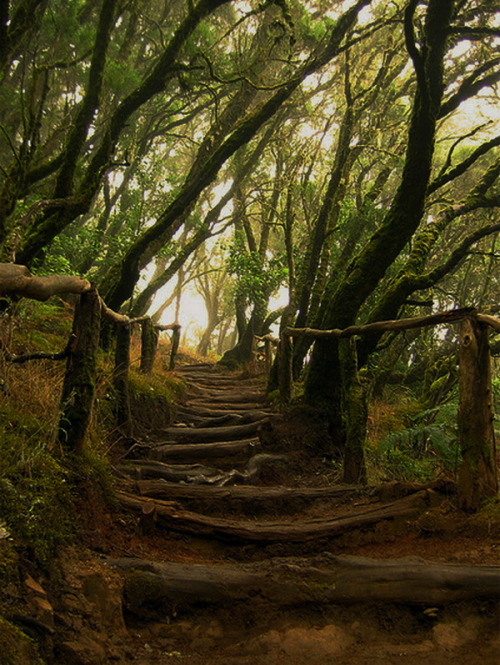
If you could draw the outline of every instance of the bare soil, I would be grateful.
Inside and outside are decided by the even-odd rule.
[[[499,613],[500,588],[486,590],[481,597],[447,604],[372,601],[349,603],[301,602],[286,606],[265,602],[259,595],[241,602],[190,602],[181,607],[151,606],[141,617],[130,611],[122,592],[128,573],[112,564],[118,560],[224,565],[262,564],[293,557],[310,562],[314,557],[351,555],[386,561],[417,557],[427,561],[480,566],[498,566],[500,522],[492,512],[469,517],[456,509],[452,483],[442,482],[439,491],[429,490],[437,498],[412,518],[387,519],[365,528],[353,529],[334,537],[298,542],[261,542],[197,536],[183,528],[182,521],[168,529],[136,512],[119,505],[110,510],[107,504],[94,500],[82,506],[87,527],[85,537],[86,550],[68,550],[64,556],[65,593],[54,603],[56,619],[65,638],[54,649],[59,662],[87,665],[133,663],[144,665],[279,665],[393,665],[449,665],[450,660],[471,665],[495,665],[500,662]],[[311,414],[310,420],[292,414],[265,422],[258,432],[265,452],[283,457],[284,462],[264,468],[254,487],[327,487],[339,481],[333,464],[313,452],[323,445],[325,434],[322,423]],[[328,517],[355,515],[366,508],[376,508],[419,489],[397,482],[381,488],[364,488],[328,499],[287,506],[269,504],[253,515],[249,506],[207,502],[202,505],[204,516],[241,520],[250,525],[264,520],[301,525]],[[182,436],[170,428],[163,435],[175,445],[180,438],[189,442],[190,412],[195,423],[198,404],[203,404],[204,427],[211,408],[219,419],[221,410],[244,414],[247,402],[252,410],[266,408],[258,382],[210,369],[187,368],[180,373],[189,378],[190,399],[182,408]],[[121,474],[119,486],[129,492],[137,491],[137,478]],[[228,465],[221,459],[220,471],[228,472]],[[206,441],[219,440],[211,432]],[[180,514],[185,507],[175,499]],[[204,438],[197,434],[192,443]]]

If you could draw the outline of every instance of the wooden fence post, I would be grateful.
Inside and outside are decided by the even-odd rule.
[[[157,349],[159,333],[155,328],[150,318],[146,318],[141,323],[141,349],[140,370],[147,374],[152,372]]]
[[[131,333],[131,326],[129,322],[118,324],[117,329],[115,356],[115,366],[113,372],[113,382],[117,395],[116,415],[119,427],[126,436],[132,435],[132,423],[130,406],[129,385],[130,347]]]
[[[180,334],[181,328],[180,324],[174,324],[172,327],[172,334],[171,349],[169,367],[169,371],[173,371],[175,367],[175,360],[179,345],[180,341]]]
[[[94,287],[81,295],[75,310],[72,332],[73,340],[70,346],[62,392],[61,405],[61,413],[58,429],[58,440],[63,447],[78,454],[82,452],[94,402],[97,360],[99,342],[101,315],[100,298]]]
[[[360,380],[358,370],[356,340],[352,337],[339,340],[339,353],[341,365],[342,387],[342,410],[346,435],[345,450],[343,464],[343,482],[367,484],[367,476],[364,449],[368,416],[368,411],[365,390]]]
[[[459,472],[458,490],[460,507],[465,510],[477,510],[483,500],[496,496],[498,489],[495,437],[494,431],[491,380],[491,370],[488,339],[488,326],[477,321],[475,317],[468,317],[461,323],[459,358],[459,400],[458,423],[462,462]]]
[[[281,402],[285,404],[290,402],[293,396],[293,392],[292,347],[291,337],[283,332],[280,336],[280,340],[278,348],[278,360],[279,364],[278,371],[278,381]]]
[[[269,378],[272,368],[273,362],[273,342],[268,335],[264,337],[265,349],[265,358],[266,374]]]

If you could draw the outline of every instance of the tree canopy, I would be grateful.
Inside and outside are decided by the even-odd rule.
[[[189,282],[196,285],[206,304],[209,322],[199,349],[228,350],[222,338],[234,339],[227,362],[247,360],[252,334],[265,334],[272,324],[333,328],[464,305],[488,306],[498,301],[498,173],[498,124],[493,112],[500,76],[495,5],[488,0],[409,2],[305,0],[200,0],[195,3],[134,0],[76,1],[67,6],[59,0],[15,0],[2,6],[0,22],[0,259],[28,266],[35,274],[78,273],[97,284],[109,307],[141,315],[162,305],[153,298],[167,283],[176,284],[178,297]],[[338,408],[342,369],[336,341],[316,342],[305,385],[305,401],[329,409],[334,430],[342,430]],[[358,368],[380,360],[389,344],[381,335],[360,340],[356,348]],[[311,342],[303,338],[294,347],[295,375],[301,373]],[[288,292],[288,303],[274,313],[270,300],[279,290]]]

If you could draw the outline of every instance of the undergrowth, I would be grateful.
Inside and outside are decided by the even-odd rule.
[[[95,405],[83,455],[76,457],[61,449],[57,442],[60,414],[60,401],[66,361],[38,360],[21,363],[9,362],[11,357],[34,352],[58,352],[65,348],[71,330],[72,312],[66,303],[57,300],[48,304],[21,300],[13,314],[0,316],[0,432],[0,528],[10,537],[22,556],[45,568],[56,557],[61,547],[77,537],[81,524],[81,506],[99,494],[99,500],[111,501],[113,496],[113,478],[111,459],[118,432],[115,420],[115,398],[112,382],[113,357],[104,353],[99,357]],[[151,395],[171,403],[181,396],[184,385],[165,371],[166,361],[159,358],[158,372],[148,377],[132,371],[132,387],[147,396]],[[15,561],[0,555],[0,584],[15,573]]]
[[[460,453],[457,429],[457,395],[455,391],[449,396],[448,401],[434,408],[424,409],[419,401],[408,396],[403,397],[395,404],[375,402],[372,409],[367,451],[370,468],[376,477],[407,481],[428,481],[443,472],[456,475],[460,461]]]

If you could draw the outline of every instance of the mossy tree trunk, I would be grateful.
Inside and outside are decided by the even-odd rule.
[[[460,393],[458,420],[462,462],[459,472],[459,502],[462,509],[469,510],[477,510],[483,500],[496,496],[498,489],[495,437],[494,433],[491,380],[491,371],[488,338],[488,326],[477,321],[472,316],[463,321],[461,326],[459,359],[460,363],[460,375],[459,379]]]
[[[426,13],[423,39],[426,48],[419,52],[414,42],[413,22],[416,3],[410,3],[406,13],[405,24],[408,50],[414,62],[417,83],[407,144],[405,160],[401,181],[393,201],[378,230],[374,233],[348,269],[347,274],[323,309],[322,328],[344,328],[354,323],[360,309],[383,278],[386,272],[415,233],[422,218],[431,171],[436,128],[443,92],[443,63],[447,48],[448,28],[452,15],[454,3],[450,0],[430,0]],[[337,446],[345,447],[345,435],[342,410],[342,370],[339,355],[338,340],[324,340],[318,339],[314,346],[305,387],[305,398],[307,403],[323,409],[328,416],[332,438]]]
[[[95,392],[97,357],[99,345],[101,310],[99,296],[95,288],[81,295],[75,311],[72,334],[74,339],[70,347],[62,393],[61,404],[61,414],[58,431],[58,440],[63,447],[78,454],[82,452],[93,408]]]
[[[132,425],[130,405],[129,384],[130,351],[131,331],[131,327],[130,323],[125,323],[117,326],[115,354],[115,365],[113,373],[113,384],[116,391],[116,416],[118,425],[121,431],[127,436],[131,435],[132,431]]]

